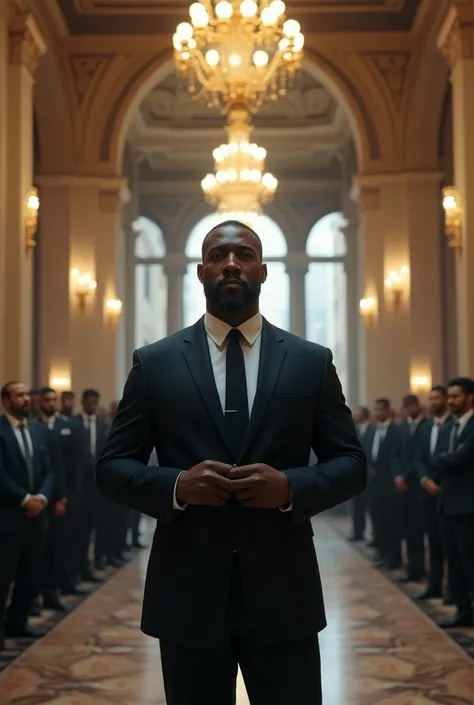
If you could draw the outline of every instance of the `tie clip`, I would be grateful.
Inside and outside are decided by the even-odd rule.
[[[238,413],[238,412],[237,408],[235,411],[234,409],[228,410],[226,408],[225,412],[226,414],[229,413]]]

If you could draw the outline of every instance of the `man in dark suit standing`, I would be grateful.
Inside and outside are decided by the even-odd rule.
[[[417,599],[424,600],[442,597],[445,559],[441,526],[438,507],[440,488],[435,481],[437,474],[433,464],[434,459],[444,452],[449,451],[449,439],[452,422],[447,406],[447,389],[442,386],[436,386],[431,389],[428,401],[431,418],[420,429],[417,446],[415,450],[416,458],[417,472],[423,492],[424,512],[428,537],[429,551],[429,579],[427,588]]]
[[[452,596],[457,612],[453,618],[439,624],[444,628],[467,627],[474,626],[474,461],[474,380],[460,377],[450,381],[448,385],[448,408],[456,420],[450,431],[449,452],[437,457],[433,462],[437,472],[436,483],[441,485],[440,508]]]
[[[259,238],[248,226],[230,220],[213,229],[203,241],[203,263],[197,267],[207,300],[207,314],[193,326],[136,352],[133,366],[106,446],[97,466],[97,481],[104,494],[158,519],[148,569],[142,620],[142,631],[160,640],[166,698],[169,705],[232,705],[235,701],[237,665],[241,668],[252,705],[321,704],[318,634],[326,625],[319,572],[312,538],[311,517],[365,490],[366,462],[329,351],[272,326],[259,313],[258,300],[266,275]],[[153,446],[157,451],[159,467],[146,466]],[[307,466],[311,448],[317,453],[318,465]]]
[[[363,541],[366,528],[367,496],[367,491],[351,499],[352,534],[348,539],[354,542]],[[368,457],[371,448],[367,445],[367,440],[370,435],[368,433],[370,426],[370,410],[366,407],[358,407],[353,416],[360,442],[365,453]]]
[[[38,584],[48,523],[48,518],[45,509],[52,494],[53,480],[46,445],[46,436],[43,428],[36,424],[29,425],[27,420],[30,410],[30,400],[28,388],[22,382],[10,382],[1,389],[1,399],[6,415],[0,419],[0,651],[4,642],[3,626],[5,620],[5,636],[10,637],[41,637],[46,632],[28,627],[28,614]],[[8,611],[6,607],[10,586],[15,582]]]
[[[416,450],[420,442],[420,434],[427,422],[417,396],[410,394],[404,397],[402,407],[405,419],[400,426],[401,437],[400,452],[400,468],[394,482],[401,498],[403,526],[406,543],[407,557],[407,571],[405,576],[400,578],[400,582],[417,582],[422,580],[426,574],[425,555],[424,532],[425,525],[423,511],[423,492],[420,486],[416,460]]]
[[[401,440],[400,427],[393,422],[390,403],[387,398],[380,398],[375,401],[374,413],[375,425],[368,430],[363,445],[367,447],[367,455],[369,463],[369,476],[368,499],[374,538],[374,547],[377,551],[376,567],[393,570],[399,567],[402,561],[401,550],[401,513],[399,497],[394,484],[394,478],[400,473],[399,450]]]

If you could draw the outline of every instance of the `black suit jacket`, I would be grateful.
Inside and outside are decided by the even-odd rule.
[[[441,487],[439,506],[440,511],[447,515],[456,516],[474,514],[474,415],[468,422],[458,437],[454,452],[441,455],[433,461],[434,468],[437,473],[434,479]]]
[[[439,432],[435,451],[432,457],[430,448],[431,440],[431,433],[434,421],[430,419],[423,425],[417,438],[416,455],[416,473],[419,483],[424,478],[428,478],[436,481],[439,477],[439,473],[433,460],[443,453],[448,452],[450,435],[453,424],[453,420],[449,418],[441,425]]]
[[[72,416],[71,421],[75,424],[77,424],[76,428],[78,432],[78,439],[82,457],[81,468],[82,478],[81,491],[87,494],[90,491],[96,491],[94,477],[94,471],[95,465],[105,445],[109,429],[109,427],[103,419],[96,418],[96,458],[92,455],[90,447],[88,431],[85,426],[82,414]]]
[[[312,537],[311,517],[363,491],[366,484],[366,461],[329,352],[322,347],[296,337],[263,322],[258,386],[247,433],[237,458],[232,455],[210,361],[207,338],[202,319],[193,326],[134,353],[134,361],[112,429],[96,471],[99,488],[107,496],[158,519],[149,563],[141,628],[149,635],[191,645],[215,644],[225,628],[234,549],[236,549],[246,608],[257,637],[270,643],[314,634],[326,626],[319,573]],[[262,461],[286,473],[291,487],[293,508],[291,512],[245,508],[237,502],[225,507],[189,507],[184,511],[173,511],[173,492],[179,473],[207,459],[242,465]],[[154,446],[157,452],[159,467],[146,466]],[[307,466],[311,447],[318,457],[318,465]]]
[[[401,455],[400,450],[403,437],[401,426],[391,422],[387,428],[384,439],[380,443],[376,462],[372,458],[372,452],[376,430],[376,426],[371,427],[367,432],[364,441],[364,448],[367,454],[370,474],[374,487],[377,493],[384,492],[393,492],[395,489],[394,478],[401,474],[401,468],[400,459]]]
[[[47,515],[45,510],[33,519],[28,519],[21,504],[26,495],[30,492],[28,472],[24,457],[8,418],[4,417],[0,419],[0,532],[11,533],[21,532],[26,529],[29,523],[34,522],[38,530],[45,530],[47,526]],[[44,427],[37,423],[31,423],[29,429],[33,445],[34,494],[43,494],[49,501],[52,497],[54,481],[47,445],[47,438]]]
[[[400,459],[400,476],[403,477],[409,488],[421,493],[418,469],[418,457],[419,453],[418,449],[427,426],[431,426],[428,420],[423,418],[417,423],[413,433],[409,423],[405,421],[399,425],[401,442],[399,447]]]
[[[54,499],[57,500],[65,498],[69,500],[73,499],[79,495],[82,489],[85,467],[88,461],[85,445],[84,431],[75,418],[67,418],[63,416],[55,416],[54,424],[51,429],[44,423],[45,428],[48,434],[51,448],[50,455],[55,477],[54,494]]]

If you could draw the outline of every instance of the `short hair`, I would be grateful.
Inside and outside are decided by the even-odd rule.
[[[412,394],[409,394],[404,396],[402,403],[403,406],[405,407],[411,404],[419,404],[419,399],[416,395]]]
[[[452,378],[448,383],[448,387],[452,387],[457,386],[461,388],[464,394],[469,395],[474,393],[474,382],[473,378],[463,377]]]
[[[375,404],[378,405],[382,406],[387,409],[390,409],[391,405],[389,400],[386,398],[382,397],[375,399]]]
[[[100,398],[100,394],[96,389],[88,388],[83,391],[82,396],[82,400],[83,402],[89,400],[87,399],[96,398]]]
[[[56,393],[56,390],[49,386],[46,386],[39,389],[39,395],[41,396],[45,396],[46,394],[55,393]]]
[[[208,232],[204,238],[202,245],[202,259],[204,260],[205,253],[207,248],[207,243],[212,233],[216,230],[220,228],[229,226],[237,228],[241,228],[246,230],[253,236],[257,243],[257,248],[259,253],[260,259],[262,259],[263,253],[263,249],[262,242],[258,234],[248,225],[238,220],[229,219],[217,224]]]
[[[9,398],[10,396],[10,389],[13,385],[22,383],[18,380],[12,380],[3,385],[3,386],[0,391],[0,396],[2,401]]]
[[[358,407],[362,414],[365,420],[370,418],[370,411],[367,407],[363,406],[360,406]]]
[[[66,390],[61,393],[61,399],[70,398],[74,399],[75,397],[75,393],[71,390]]]
[[[447,397],[447,387],[443,385],[436,385],[432,387],[431,392],[437,392],[441,394],[442,396]]]

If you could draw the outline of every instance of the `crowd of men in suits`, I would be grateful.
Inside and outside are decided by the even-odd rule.
[[[93,389],[87,389],[82,393],[80,413],[74,413],[75,396],[73,392],[63,392],[59,400],[55,390],[49,387],[31,391],[22,382],[12,381],[1,388],[0,447],[0,652],[5,646],[5,638],[42,637],[44,632],[29,625],[28,617],[40,614],[42,609],[65,611],[69,609],[62,596],[87,594],[88,588],[82,583],[99,583],[105,580],[105,566],[119,567],[132,557],[127,548],[128,531],[132,530],[132,545],[140,549],[139,525],[140,515],[104,498],[97,489],[94,472],[96,461],[105,443],[111,419],[116,411],[115,403],[108,413],[100,409],[100,393]]]
[[[423,409],[417,396],[408,395],[403,399],[401,415],[397,418],[388,399],[376,399],[372,412],[362,407],[356,410],[354,417],[369,464],[369,484],[366,492],[352,502],[353,541],[364,540],[367,513],[370,517],[373,536],[368,544],[376,550],[375,565],[393,571],[406,564],[406,575],[400,579],[404,582],[418,582],[428,576],[428,587],[418,599],[444,599],[445,604],[454,605],[457,610],[452,618],[440,623],[443,628],[474,627],[474,380],[460,377],[450,381],[447,387],[435,385],[429,395],[427,408]],[[402,548],[405,543],[405,562]]]

